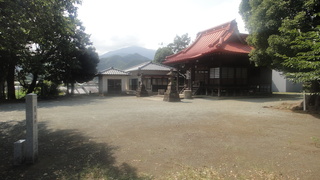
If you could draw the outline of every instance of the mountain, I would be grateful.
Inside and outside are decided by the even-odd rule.
[[[123,70],[128,68],[142,63],[145,62],[153,60],[156,51],[154,50],[144,48],[136,46],[130,46],[132,47],[128,47],[113,51],[111,51],[100,56],[100,61],[97,67],[98,71],[101,71],[108,68],[112,67],[117,68]]]
[[[122,56],[120,55],[115,55],[103,58],[100,58],[100,61],[97,68],[99,72],[100,71],[112,67],[123,70],[136,65],[140,64],[144,62],[151,61],[150,59],[139,54],[135,53],[136,54],[130,54]]]
[[[152,60],[154,59],[154,57],[156,50],[147,49],[142,47],[136,46],[132,46],[124,48],[117,50],[108,52],[100,56],[100,59],[110,57],[115,55],[124,56],[131,54],[139,54]]]

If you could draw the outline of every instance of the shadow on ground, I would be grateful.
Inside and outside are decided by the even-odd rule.
[[[302,95],[298,94],[273,94],[271,95],[267,95],[261,96],[263,95],[257,96],[259,95],[245,96],[223,96],[219,97],[215,96],[195,96],[195,98],[203,98],[207,100],[232,100],[239,101],[256,103],[267,102],[279,101],[296,100],[302,100]]]
[[[115,96],[106,97],[102,96],[99,96],[95,94],[91,94],[93,95],[80,95],[66,96],[62,96],[50,98],[43,99],[38,97],[38,107],[41,108],[51,108],[59,106],[59,107],[64,106],[70,107],[71,106],[80,106],[85,104],[96,103],[98,103],[100,99],[101,100],[103,101],[107,99],[118,98]],[[10,111],[24,111],[25,109],[26,104],[25,103],[25,99],[20,99],[16,100],[9,100],[0,102],[0,112],[3,111],[3,112]]]
[[[12,122],[0,122],[0,151],[2,160],[0,162],[0,179],[55,179],[93,179],[97,178],[112,179],[147,179],[138,176],[135,168],[125,164],[118,166],[115,165],[115,158],[113,157],[113,153],[117,148],[104,143],[98,143],[91,141],[89,137],[85,137],[78,130],[61,130],[53,131],[47,128],[46,124],[39,124],[39,160],[33,165],[29,165],[13,166],[13,143],[18,140],[25,138],[25,122],[10,121]]]

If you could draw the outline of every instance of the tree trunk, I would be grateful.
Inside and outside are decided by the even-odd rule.
[[[318,111],[319,110],[319,106],[320,96],[319,94],[316,94],[315,101],[315,110]]]
[[[28,89],[27,94],[32,93],[34,90],[37,84],[36,84],[38,79],[38,75],[36,72],[34,75],[33,73],[33,78],[31,83]]]
[[[6,99],[5,94],[5,81],[2,80],[0,83],[0,100]]]
[[[70,94],[70,88],[69,83],[65,83],[65,85],[67,89],[66,95],[69,96]]]
[[[15,92],[14,82],[15,72],[15,63],[13,62],[11,62],[8,68],[7,81],[6,79],[7,83],[7,96],[9,100],[14,100],[16,99]]]
[[[74,95],[74,83],[71,83],[71,95]]]

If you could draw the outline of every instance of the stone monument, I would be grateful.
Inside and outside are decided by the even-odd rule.
[[[176,86],[174,82],[175,74],[173,71],[173,70],[172,68],[168,74],[167,74],[169,77],[169,83],[167,87],[167,91],[164,93],[164,97],[163,101],[174,102],[179,102],[181,101],[179,95],[179,94],[176,89]]]
[[[31,164],[35,163],[36,160],[37,162],[38,154],[38,136],[37,107],[37,95],[35,94],[28,94],[26,97],[26,127],[27,125],[26,132],[26,163],[30,163]]]
[[[139,97],[147,97],[148,95],[148,93],[146,89],[144,84],[141,82],[139,82],[139,86],[137,90],[136,96]]]
[[[184,93],[184,98],[187,99],[192,99],[192,95],[191,84],[191,69],[189,70],[187,70],[186,74],[186,78],[188,82],[187,88],[185,89],[183,93]]]
[[[27,94],[26,97],[26,139],[22,139],[15,142],[14,143],[14,157],[13,164],[16,165],[21,165],[25,163],[25,162],[29,164],[33,164],[37,161],[38,157],[38,140],[37,109],[37,95],[35,94]]]
[[[136,94],[137,97],[147,97],[148,95],[148,93],[146,89],[144,84],[142,83],[143,81],[143,73],[140,73],[140,69],[139,68],[139,73],[138,73],[140,77],[139,80],[139,84]]]

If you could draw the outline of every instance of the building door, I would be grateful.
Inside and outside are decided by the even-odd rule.
[[[130,90],[134,90],[134,91],[138,89],[138,79],[130,79],[129,82],[129,86]]]
[[[108,94],[120,94],[122,89],[121,86],[121,79],[108,79]]]

